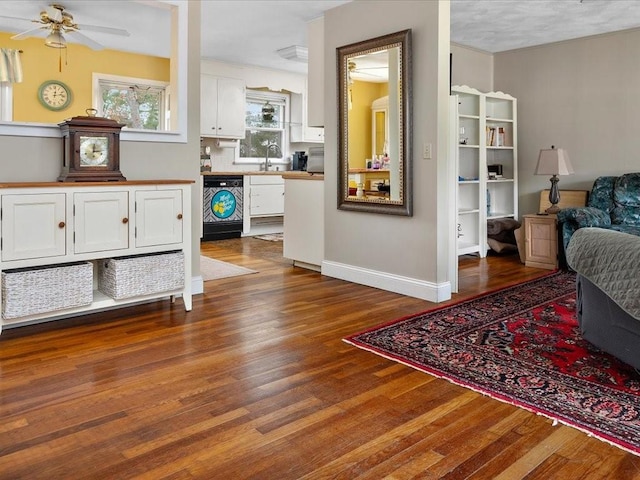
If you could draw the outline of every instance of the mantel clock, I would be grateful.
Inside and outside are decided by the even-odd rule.
[[[123,181],[127,179],[120,173],[119,158],[119,142],[121,129],[124,125],[107,118],[97,117],[95,109],[89,109],[86,116],[78,116],[70,118],[59,124],[62,130],[63,144],[63,166],[58,181],[65,182],[100,181]]]

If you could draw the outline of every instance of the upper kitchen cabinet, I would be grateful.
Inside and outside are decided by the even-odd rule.
[[[201,78],[201,136],[208,137],[241,139],[245,138],[245,103],[246,89],[244,81],[231,78],[217,77],[202,73]]]
[[[308,123],[307,93],[306,88],[304,94],[291,93],[291,121],[290,142],[324,143],[324,128],[318,127],[310,127]]]

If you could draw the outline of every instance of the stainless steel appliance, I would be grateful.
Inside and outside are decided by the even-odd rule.
[[[312,173],[324,173],[324,146],[314,146],[309,148],[309,152],[307,164],[307,172]]]
[[[203,179],[203,240],[207,241],[240,237],[243,229],[243,175],[233,176],[205,175]]]

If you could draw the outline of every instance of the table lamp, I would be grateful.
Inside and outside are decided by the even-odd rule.
[[[569,175],[574,173],[567,151],[561,148],[557,149],[552,144],[551,149],[541,149],[536,170],[536,175],[553,175],[550,179],[551,187],[549,194],[549,201],[552,206],[545,210],[547,214],[556,214],[559,210],[558,204],[560,200],[560,193],[558,187],[559,175]]]

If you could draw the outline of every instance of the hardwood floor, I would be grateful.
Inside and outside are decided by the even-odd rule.
[[[4,331],[0,339],[0,479],[364,479],[640,479],[640,458],[565,426],[553,426],[551,421],[348,345],[341,338],[365,328],[433,307],[431,303],[329,278],[307,270],[294,268],[281,257],[281,243],[247,238],[203,243],[202,252],[207,255],[259,271],[255,274],[206,282],[204,294],[194,298],[194,311],[185,313],[180,299],[172,306],[168,301]],[[516,256],[461,259],[460,283],[462,292],[453,301],[546,273],[520,264]]]

